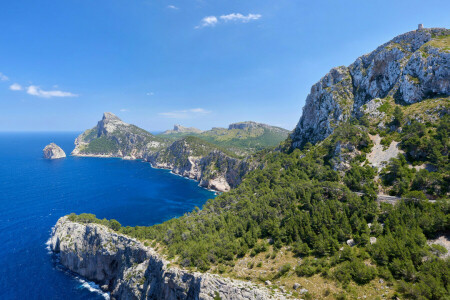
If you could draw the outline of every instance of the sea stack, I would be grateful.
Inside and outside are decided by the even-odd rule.
[[[50,143],[50,144],[46,146],[43,150],[43,157],[46,159],[54,159],[65,158],[66,156],[65,152],[57,145],[54,143]]]

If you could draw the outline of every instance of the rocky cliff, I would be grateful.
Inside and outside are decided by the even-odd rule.
[[[75,139],[75,148],[71,155],[80,156],[92,156],[115,157],[120,157],[130,159],[139,159],[150,152],[154,152],[168,145],[168,141],[155,136],[148,132],[136,126],[124,122],[115,115],[111,113],[105,112],[102,118],[94,128],[87,130]]]
[[[175,124],[173,130],[167,130],[162,133],[162,135],[176,134],[181,133],[191,133],[198,134],[203,132],[202,130],[192,127],[185,127],[178,124]]]
[[[342,66],[334,68],[312,87],[305,104],[302,115],[292,135],[293,147],[302,147],[306,142],[317,143],[330,135],[339,125],[344,123],[352,117],[358,118],[362,116],[368,104],[372,107],[374,103],[369,103],[375,99],[381,99],[378,103],[383,104],[382,99],[393,99],[397,103],[405,105],[419,102],[430,98],[450,96],[450,30],[443,28],[432,28],[412,31],[398,36],[366,55],[360,57],[348,67]]]
[[[171,169],[173,173],[199,181],[199,185],[206,188],[224,192],[229,190],[239,184],[243,176],[251,169],[251,165],[247,159],[241,159],[235,158],[214,146],[196,137],[189,137],[176,141],[166,148],[153,154],[148,155],[145,159],[151,163],[153,167]]]
[[[175,173],[199,181],[199,186],[223,192],[238,185],[245,174],[250,168],[247,159],[239,159],[233,153],[200,139],[196,137],[188,137],[172,142],[160,137],[157,137],[146,131],[133,125],[125,123],[112,113],[104,113],[102,120],[93,128],[86,131],[77,137],[72,155],[79,156],[112,157],[120,157],[126,159],[140,159],[150,162],[153,167],[169,169]]]
[[[174,267],[170,267],[169,263],[151,248],[145,246],[135,239],[119,234],[104,226],[96,224],[82,224],[70,221],[67,216],[59,219],[52,231],[49,243],[51,250],[60,255],[60,261],[64,266],[86,278],[99,284],[103,290],[110,292],[112,299],[215,299],[284,299],[283,295],[274,293],[260,286],[247,282],[233,280],[206,273],[190,272]]]
[[[50,144],[46,146],[43,150],[43,157],[46,159],[54,159],[65,158],[66,156],[65,152],[57,145],[54,143],[50,143]]]

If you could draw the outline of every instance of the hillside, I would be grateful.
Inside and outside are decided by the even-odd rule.
[[[379,128],[384,128],[387,115],[383,114],[387,102],[405,105],[417,103],[427,99],[449,96],[450,91],[449,76],[450,60],[450,30],[442,28],[433,28],[412,31],[401,35],[382,45],[372,52],[359,58],[348,67],[342,66],[334,68],[312,87],[305,104],[302,115],[292,135],[293,147],[301,147],[308,142],[315,143],[322,140],[329,135],[342,124],[353,118],[361,118],[365,109],[378,105],[381,115],[375,115]]]
[[[351,66],[335,68],[312,87],[296,130],[275,150],[260,151],[253,156],[254,167],[247,170],[236,187],[207,202],[201,210],[197,209],[180,217],[149,227],[126,227],[87,215],[71,215],[72,222],[102,224],[118,233],[133,237],[156,250],[174,266],[194,274],[198,271],[219,274],[224,277],[251,281],[263,285],[288,298],[317,299],[447,299],[450,292],[450,259],[445,257],[448,249],[435,241],[447,240],[450,229],[450,203],[449,199],[450,171],[448,156],[450,124],[449,107],[450,86],[448,41],[450,30],[437,28],[412,31],[399,36],[370,53],[359,58]],[[185,140],[160,154],[175,161],[185,154],[177,148],[191,142],[205,148],[211,147],[198,140]],[[389,204],[379,199],[384,192],[396,196]],[[68,252],[78,250],[71,247]]]
[[[198,129],[192,128],[179,127],[179,125],[175,125],[174,130],[166,131],[159,136],[175,140],[187,136],[196,136],[215,145],[228,149],[241,156],[247,155],[263,149],[277,146],[281,142],[286,139],[290,132],[288,130],[281,128],[251,121],[243,122],[230,124],[228,128],[221,128],[215,127],[210,130],[201,132]]]
[[[77,137],[72,155],[77,156],[112,157],[118,157],[126,159],[140,159],[150,163],[153,167],[169,169],[176,174],[199,181],[199,186],[223,192],[237,186],[248,170],[256,167],[256,163],[250,163],[251,159],[238,157],[234,152],[211,143],[197,137],[189,136],[174,141],[154,135],[136,126],[124,122],[112,113],[104,113],[102,120],[93,128],[86,131]]]
[[[95,156],[122,157],[136,159],[142,158],[146,153],[156,151],[168,145],[168,141],[159,137],[157,137],[146,131],[136,126],[124,122],[115,115],[111,113],[105,112],[102,118],[94,128],[84,131],[75,141],[75,148],[71,155],[82,156]]]

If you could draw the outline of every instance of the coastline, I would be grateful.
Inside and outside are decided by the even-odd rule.
[[[162,167],[154,165],[149,161],[147,161],[141,158],[135,158],[128,156],[124,157],[116,156],[108,154],[101,155],[99,154],[73,154],[73,152],[69,155],[74,157],[91,158],[113,158],[125,160],[141,161],[141,162],[149,164],[151,168],[156,169],[168,170],[173,175],[174,175],[190,180],[197,182],[198,182],[198,187],[205,189],[211,192],[214,192],[216,196],[217,195],[226,191],[221,190],[212,188],[209,188],[201,185],[201,181],[191,177],[187,176],[174,172],[174,168],[166,167]]]
[[[275,292],[261,284],[233,279],[210,273],[201,273],[197,271],[190,271],[174,266],[153,248],[145,245],[136,239],[114,231],[103,225],[93,223],[83,224],[68,220],[68,215],[60,218],[52,229],[50,238],[47,243],[53,253],[59,257],[59,263],[82,278],[88,284],[92,282],[113,299],[215,299],[245,299],[252,300],[275,299],[287,299],[283,292]]]

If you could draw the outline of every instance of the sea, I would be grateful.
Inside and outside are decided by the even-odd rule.
[[[0,133],[0,299],[109,299],[109,295],[101,291],[98,286],[71,272],[59,264],[57,256],[51,253],[46,243],[49,238],[52,227],[60,217],[72,213],[93,213],[99,218],[116,219],[124,226],[144,226],[156,224],[181,215],[203,205],[207,200],[214,197],[214,192],[199,187],[197,182],[173,175],[167,170],[152,168],[149,163],[111,158],[91,158],[71,157],[70,153],[74,147],[74,140],[79,132],[47,132],[43,133]],[[42,158],[42,149],[51,142],[56,142],[66,153],[68,158],[55,160],[46,160]]]

